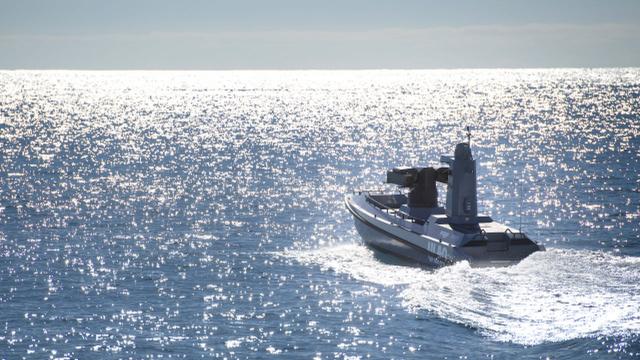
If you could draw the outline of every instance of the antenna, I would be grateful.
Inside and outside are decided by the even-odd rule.
[[[523,197],[523,183],[522,178],[521,176],[519,180],[520,188],[520,197],[519,216],[519,232],[522,233],[522,217]]]
[[[467,132],[468,144],[470,148],[471,145],[471,135],[470,126],[467,125],[466,128]]]

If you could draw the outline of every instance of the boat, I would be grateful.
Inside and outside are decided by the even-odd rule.
[[[449,166],[436,168],[432,167],[398,167],[387,171],[386,183],[397,185],[398,189],[392,193],[377,190],[363,190],[355,191],[345,197],[346,207],[354,219],[355,227],[366,245],[378,251],[425,265],[438,267],[465,260],[472,266],[507,266],[518,262],[535,252],[545,250],[544,246],[534,241],[521,231],[494,221],[489,215],[478,215],[476,165],[472,155],[470,141],[457,144],[453,156],[441,156],[440,162]],[[447,184],[446,203],[444,207],[439,206],[437,183]]]

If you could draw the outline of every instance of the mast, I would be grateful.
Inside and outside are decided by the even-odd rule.
[[[450,173],[448,177],[446,212],[448,218],[451,224],[469,225],[478,225],[477,210],[477,190],[476,163],[472,156],[472,152],[470,146],[471,135],[469,126],[467,126],[467,143],[460,143],[456,145],[454,156],[442,156],[440,161],[448,164],[450,168]]]

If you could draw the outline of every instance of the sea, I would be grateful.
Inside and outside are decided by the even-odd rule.
[[[580,69],[546,69],[290,71],[0,71],[0,359],[271,359],[617,359],[640,358],[640,68]],[[522,231],[547,248],[512,266],[479,269],[464,262],[440,268],[419,267],[363,247],[343,198],[356,189],[396,189],[383,183],[387,169],[399,166],[439,166],[440,155],[451,154],[456,144],[467,140],[467,125],[477,166],[479,211]]]

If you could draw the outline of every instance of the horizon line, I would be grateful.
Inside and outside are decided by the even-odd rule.
[[[0,68],[0,71],[115,71],[121,71],[125,72],[134,71],[153,71],[157,72],[184,71],[264,71],[436,71],[459,70],[551,70],[553,69],[562,70],[605,69],[639,69],[640,65],[610,66],[548,66],[526,67],[507,66],[493,67],[458,67],[406,68],[402,67],[394,68],[388,68],[384,67],[376,68],[325,68],[321,67],[317,68],[195,68],[191,69],[185,68],[178,68],[174,69],[168,68],[64,68]]]

